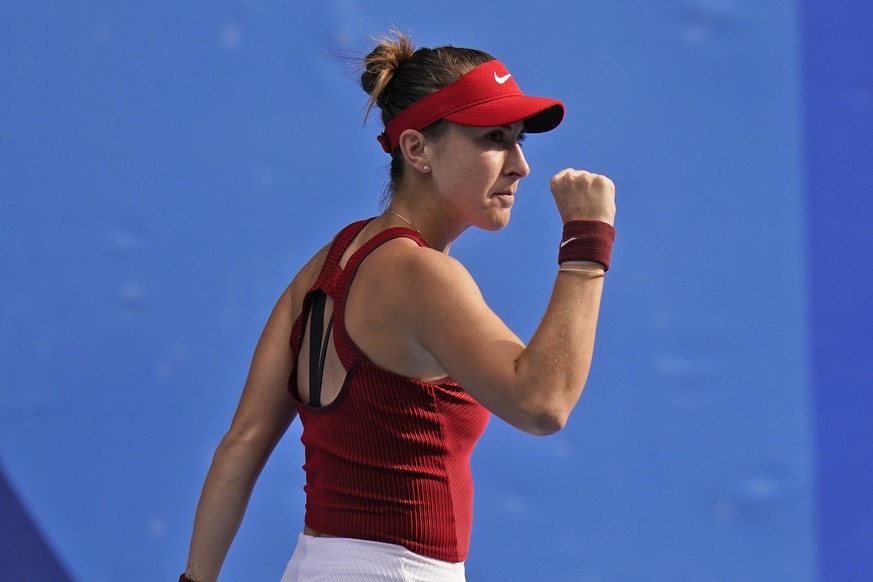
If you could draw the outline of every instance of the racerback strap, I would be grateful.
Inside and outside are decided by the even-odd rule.
[[[319,289],[313,293],[310,320],[309,385],[309,406],[316,407],[321,407],[321,390],[326,357],[333,321],[333,316],[329,320],[326,331],[323,332],[323,325],[326,297],[326,293]]]

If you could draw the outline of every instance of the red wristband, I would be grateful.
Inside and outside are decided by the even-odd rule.
[[[186,574],[184,572],[180,577],[178,582],[196,582],[192,580],[193,579],[188,578]]]
[[[595,262],[603,265],[605,271],[609,269],[612,248],[616,233],[614,227],[605,222],[593,220],[574,220],[564,224],[562,240],[560,246],[558,260],[559,265],[566,261],[586,261]]]

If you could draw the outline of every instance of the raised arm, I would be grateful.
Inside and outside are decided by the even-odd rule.
[[[576,263],[577,270],[558,272],[551,298],[543,318],[529,344],[525,346],[487,306],[472,278],[457,261],[433,252],[421,252],[408,259],[406,266],[411,283],[403,301],[411,310],[411,326],[417,342],[470,394],[494,413],[516,427],[534,434],[549,434],[562,428],[581,394],[590,369],[603,282],[603,270],[601,265]],[[615,212],[615,188],[608,178],[586,172],[566,170],[552,178],[552,192],[565,223],[577,220],[595,220],[613,225]]]
[[[296,415],[292,401],[287,392],[287,386],[294,359],[289,346],[293,312],[290,286],[278,301],[258,342],[243,393],[230,427],[217,448],[205,482],[197,509],[186,572],[188,579],[200,582],[211,582],[216,580],[231,543],[239,527],[255,483],[269,455]]]

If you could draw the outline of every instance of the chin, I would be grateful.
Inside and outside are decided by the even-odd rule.
[[[494,232],[499,231],[506,227],[509,223],[510,219],[510,213],[508,209],[504,212],[501,212],[495,215],[490,216],[488,220],[482,224],[478,225],[481,229]]]

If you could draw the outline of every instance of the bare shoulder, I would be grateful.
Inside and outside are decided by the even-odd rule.
[[[371,255],[374,263],[379,263],[380,268],[391,269],[405,278],[419,278],[425,281],[430,280],[434,281],[459,278],[472,280],[469,273],[460,261],[451,256],[427,247],[419,246],[413,239],[403,238],[397,238],[385,243]]]
[[[460,261],[448,255],[426,247],[421,247],[409,239],[395,239],[384,244],[367,258],[361,266],[355,278],[355,284],[359,293],[357,297],[371,307],[363,319],[374,325],[377,318],[387,317],[410,339],[419,337],[421,331],[432,327],[435,319],[445,321],[462,306],[474,304],[481,307],[485,305],[480,290],[470,274]]]
[[[422,247],[410,239],[398,238],[388,242],[372,253],[361,267],[361,275],[368,278],[378,277],[385,284],[389,284],[399,292],[395,297],[404,297],[416,302],[437,297],[444,297],[458,291],[478,294],[478,288],[470,274],[461,262],[448,255],[426,247]]]
[[[288,287],[287,298],[291,303],[293,312],[298,313],[302,308],[303,299],[306,293],[314,283],[327,256],[332,242],[330,242],[321,248],[297,273]]]
[[[478,290],[468,272],[459,261],[435,250],[420,246],[412,239],[398,238],[386,242],[368,256],[359,267],[347,300],[344,323],[352,339],[376,366],[402,375],[422,379],[442,378],[448,374],[421,340],[422,336],[433,330],[430,321],[442,319],[457,303],[457,298],[463,296],[478,296]]]

